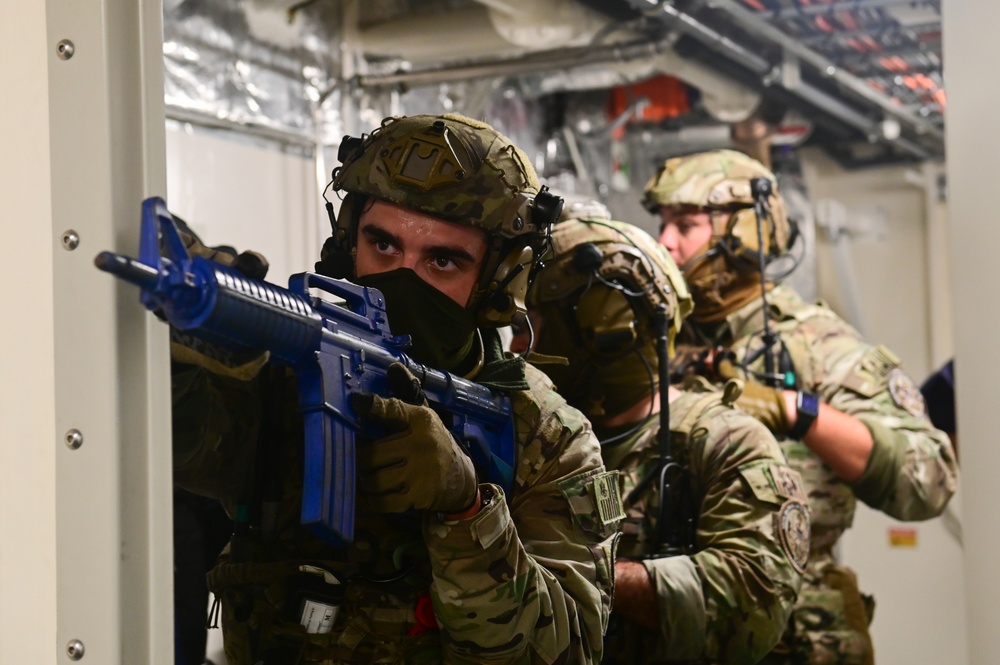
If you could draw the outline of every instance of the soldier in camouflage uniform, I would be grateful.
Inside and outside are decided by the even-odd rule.
[[[538,362],[569,401],[591,419],[600,438],[605,465],[623,473],[626,516],[616,569],[614,609],[606,643],[605,662],[635,665],[643,663],[756,663],[779,639],[790,615],[808,552],[808,516],[800,477],[787,464],[773,436],[757,421],[731,406],[740,384],[732,381],[725,394],[698,380],[682,391],[669,387],[669,407],[661,404],[655,311],[664,305],[671,339],[691,305],[684,282],[669,256],[649,235],[629,224],[591,218],[566,220],[554,227],[551,251],[528,296],[529,316],[535,335],[519,330],[514,349],[533,348],[528,362]],[[668,505],[687,506],[666,516],[660,512],[662,491],[659,481],[662,458],[659,435],[668,426],[673,458],[685,469],[686,479],[673,476]],[[660,529],[680,536],[659,542]],[[549,354],[568,357],[567,366]]]
[[[888,347],[871,345],[825,305],[804,302],[790,287],[764,282],[759,265],[787,251],[795,236],[776,188],[766,202],[770,209],[759,239],[750,179],[775,179],[763,165],[738,152],[723,150],[668,160],[646,186],[644,204],[662,219],[660,240],[683,270],[696,304],[684,332],[684,340],[703,347],[727,349],[712,363],[722,377],[737,375],[748,381],[738,405],[760,419],[778,436],[791,465],[800,472],[808,490],[812,525],[811,552],[803,586],[784,640],[764,663],[861,664],[875,662],[868,628],[874,607],[870,597],[860,595],[853,571],[838,565],[833,549],[842,534],[852,523],[857,499],[896,519],[910,521],[929,519],[941,514],[957,485],[957,466],[948,438],[930,425],[921,396]],[[770,349],[774,378],[782,382],[779,388],[766,385],[762,335],[765,318],[762,286],[766,288],[770,330],[778,334]]]
[[[362,395],[352,403],[364,420],[383,425],[387,438],[358,442],[356,538],[348,548],[333,548],[300,526],[303,428],[290,372],[208,346],[178,349],[186,362],[175,362],[174,478],[182,487],[221,499],[237,522],[234,537],[208,581],[218,597],[229,665],[320,663],[597,663],[611,603],[614,552],[621,509],[617,475],[606,473],[589,423],[554,392],[545,375],[502,352],[497,328],[523,312],[523,294],[562,201],[541,189],[527,158],[492,127],[458,115],[389,118],[365,140],[345,138],[332,187],[347,194],[317,271],[382,289],[393,333],[413,335],[412,356],[420,362],[470,378],[510,396],[515,416],[516,455],[512,493],[479,480],[471,461],[423,399],[418,380],[399,363],[388,370],[393,397]]]

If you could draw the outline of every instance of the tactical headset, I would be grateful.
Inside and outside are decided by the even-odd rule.
[[[798,237],[798,224],[786,216],[783,199],[770,193],[771,181],[761,178],[762,183],[766,183],[769,191],[764,195],[768,203],[762,212],[760,229],[758,226],[757,212],[753,204],[735,206],[731,205],[720,208],[709,207],[714,230],[723,227],[720,218],[728,212],[729,216],[725,223],[724,232],[718,240],[718,247],[740,267],[758,268],[763,258],[765,263],[786,253]],[[734,198],[751,198],[752,181],[739,181],[729,183]],[[787,221],[787,231],[783,230],[776,221],[778,214]],[[746,194],[735,190],[742,190],[745,185]]]

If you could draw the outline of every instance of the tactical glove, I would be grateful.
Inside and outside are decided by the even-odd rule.
[[[209,342],[170,326],[171,358],[178,363],[203,367],[213,373],[246,381],[253,379],[269,359],[269,353],[255,350],[237,350]],[[207,247],[180,217],[174,215],[183,242],[190,256],[199,256],[232,268],[252,279],[264,280],[270,265],[264,256],[256,252],[247,251],[237,254],[236,250],[229,246]],[[164,318],[160,312],[154,312],[159,318]]]
[[[769,387],[747,377],[741,376],[730,358],[723,357],[716,361],[716,370],[719,377],[724,380],[735,379],[741,379],[744,384],[742,394],[736,399],[735,404],[741,409],[761,422],[773,433],[777,435],[787,434],[789,427],[789,422],[783,390]]]
[[[227,246],[208,247],[184,224],[185,229],[179,229],[180,236],[188,252],[192,257],[197,256],[218,262],[226,266],[231,267],[252,279],[261,280],[265,278],[269,268],[269,263],[263,255],[257,252],[248,250],[238,254],[234,248]],[[175,221],[184,222],[175,216]]]
[[[374,441],[359,443],[356,454],[357,465],[358,495],[373,512],[398,513],[414,510],[427,510],[445,513],[460,513],[471,507],[477,495],[477,480],[473,463],[435,412],[427,405],[418,380],[399,362],[388,367],[387,377],[390,390],[398,397],[387,398],[365,393],[357,393],[352,398],[352,404],[362,419],[384,427],[390,435]]]

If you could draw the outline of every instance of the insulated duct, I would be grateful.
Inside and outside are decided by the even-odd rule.
[[[586,45],[610,23],[609,19],[580,5],[574,0],[475,0],[476,5],[444,12],[431,13],[419,11],[366,27],[360,31],[359,38],[367,56],[392,57],[419,64],[459,58],[510,57],[530,52]]]

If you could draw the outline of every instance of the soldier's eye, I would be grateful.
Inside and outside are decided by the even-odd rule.
[[[452,268],[457,267],[455,261],[450,258],[446,257],[438,257],[433,260],[434,266],[440,270],[447,270]]]

